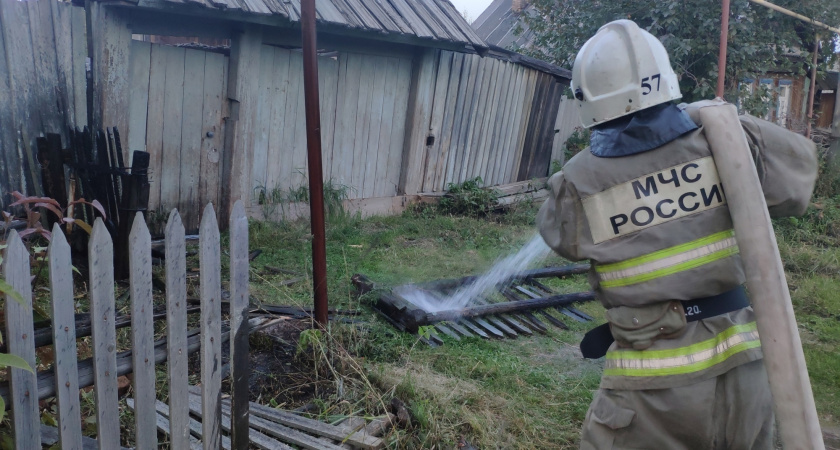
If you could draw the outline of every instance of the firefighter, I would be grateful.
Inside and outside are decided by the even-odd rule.
[[[591,130],[590,147],[574,157],[549,182],[550,196],[538,213],[537,224],[546,243],[561,256],[574,261],[589,259],[592,265],[588,281],[606,309],[607,324],[588,333],[580,346],[585,357],[606,357],[600,386],[585,417],[581,449],[772,449],[774,424],[771,398],[753,311],[743,286],[745,279],[725,194],[704,133],[712,132],[699,123],[699,109],[716,101],[676,105],[682,94],[662,42],[627,19],[606,24],[581,48],[573,65],[572,86],[583,125]],[[802,215],[809,202],[817,174],[817,152],[812,141],[764,120],[745,115],[739,120],[752,152],[771,217]]]

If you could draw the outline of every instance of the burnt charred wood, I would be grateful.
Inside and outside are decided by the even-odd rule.
[[[148,169],[150,162],[150,154],[142,151],[134,151],[132,157],[131,174],[121,174],[122,182],[122,195],[119,208],[119,229],[117,233],[115,257],[115,276],[119,279],[126,279],[129,273],[128,260],[128,243],[131,225],[135,214],[140,211],[145,216],[148,204],[150,187],[148,179]]]
[[[542,268],[524,271],[516,274],[507,279],[499,280],[498,285],[502,285],[521,280],[528,280],[538,278],[561,277],[578,274],[584,274],[588,272],[590,268],[590,264],[573,264],[559,267]],[[474,283],[479,277],[477,276],[469,276],[461,278],[438,280],[419,284],[418,286],[428,290],[449,291]]]

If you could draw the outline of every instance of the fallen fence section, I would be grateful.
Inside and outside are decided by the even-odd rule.
[[[103,220],[96,219],[88,245],[89,264],[91,359],[78,361],[76,318],[73,313],[72,264],[69,245],[58,225],[54,226],[48,253],[52,308],[52,338],[56,357],[52,369],[38,373],[16,368],[9,369],[9,386],[0,386],[0,392],[11,411],[15,449],[34,449],[51,440],[41,428],[38,400],[55,394],[58,402],[58,440],[62,448],[84,448],[80,417],[79,388],[93,384],[96,401],[97,445],[101,448],[120,448],[117,377],[133,371],[134,393],[140,393],[134,402],[137,448],[156,448],[159,403],[155,398],[155,364],[168,361],[170,423],[188,424],[191,399],[186,387],[186,363],[188,353],[201,349],[203,390],[198,403],[217,407],[204,408],[202,442],[205,449],[218,448],[225,419],[221,406],[221,344],[261,324],[249,321],[247,308],[242,308],[238,320],[231,323],[232,329],[224,331],[221,316],[220,243],[215,211],[209,204],[203,213],[200,243],[201,279],[201,324],[199,329],[188,331],[184,229],[177,211],[172,212],[167,229],[168,250],[167,257],[167,340],[154,341],[150,234],[140,212],[134,217],[130,243],[130,266],[132,343],[130,351],[118,352],[116,337],[117,318],[115,314],[113,244]],[[32,293],[30,281],[30,255],[17,232],[11,231],[4,254],[4,279],[22,298],[16,299],[10,294],[5,294],[5,307],[7,350],[35,368],[35,333],[32,318]],[[230,280],[247,279],[249,270],[247,257],[230,261]],[[189,433],[172,435],[172,448],[190,448]],[[233,365],[231,377],[247,377],[250,371],[247,360]],[[247,354],[248,339],[235,339],[235,354]],[[232,221],[246,221],[241,203],[233,207]],[[231,240],[241,240],[236,245],[248,247],[246,227],[243,232],[231,235]],[[236,293],[237,298],[249,298],[246,283]],[[184,389],[178,389],[175,383],[182,380]]]
[[[488,295],[473,299],[472,306],[461,309],[435,312],[426,311],[397,294],[399,287],[392,290],[382,290],[373,308],[398,329],[415,334],[432,346],[443,345],[442,335],[457,341],[464,337],[497,338],[515,338],[521,335],[531,336],[534,332],[543,334],[549,329],[547,324],[563,329],[569,328],[557,315],[579,322],[592,321],[592,317],[572,306],[576,304],[593,300],[596,296],[591,292],[557,294],[538,280],[553,277],[561,277],[588,272],[591,266],[585,264],[539,269],[521,272],[506,280],[500,280],[496,287],[498,292],[506,301],[493,301]],[[438,298],[444,298],[459,288],[476,281],[476,275],[457,279],[438,280],[414,286]],[[375,284],[364,275],[358,274],[351,278],[361,294],[375,290]]]

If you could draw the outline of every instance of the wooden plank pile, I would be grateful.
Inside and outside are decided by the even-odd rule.
[[[356,417],[341,424],[334,425],[305,417],[294,413],[250,402],[247,418],[249,426],[249,442],[252,447],[269,450],[274,450],[299,448],[315,450],[330,450],[353,449],[376,450],[383,448],[385,444],[380,437],[392,423],[392,419],[388,417],[375,419],[368,424],[364,419]],[[189,429],[190,448],[201,449],[202,421],[202,404],[199,386],[189,386],[189,412],[194,416],[189,419]],[[223,398],[221,403],[222,423],[221,448],[227,450],[232,448],[230,434],[231,398]],[[158,430],[170,436],[169,407],[164,403],[157,400],[156,413],[156,421]],[[126,400],[130,408],[134,409],[134,400],[130,398]]]
[[[585,292],[569,294],[556,294],[538,279],[552,277],[561,277],[588,272],[590,265],[583,264],[532,270],[517,274],[507,280],[500,280],[496,287],[500,297],[509,300],[505,302],[494,300],[489,296],[476,297],[469,307],[450,311],[428,312],[399,295],[400,287],[382,291],[373,308],[398,329],[414,334],[432,346],[443,345],[442,335],[457,341],[464,337],[494,338],[498,339],[546,333],[550,325],[562,329],[569,329],[556,313],[578,322],[586,322],[594,319],[576,308],[573,304],[594,300],[593,292]],[[420,289],[432,296],[443,299],[459,288],[475,281],[477,277],[471,276],[458,279],[442,280],[412,286]],[[366,276],[358,274],[353,276],[353,281],[359,291],[363,293],[371,291],[376,287]]]

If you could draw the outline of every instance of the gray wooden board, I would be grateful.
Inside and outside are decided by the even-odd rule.
[[[52,324],[54,351],[54,366],[57,395],[59,440],[64,448],[77,448],[81,445],[82,437],[80,411],[76,335],[74,309],[71,251],[63,232],[57,223],[53,227],[49,250],[49,264]]]
[[[338,74],[338,62],[335,58],[319,57],[319,86],[321,114],[321,127],[324,180],[332,180],[333,151],[337,102]]]
[[[516,101],[513,106],[514,112],[514,118],[508,147],[510,151],[506,167],[506,182],[515,182],[518,168],[516,160],[521,150],[521,143],[520,139],[524,133],[522,124],[523,122],[524,110],[528,107],[527,98],[528,87],[527,83],[529,71],[523,67],[518,67],[518,74],[516,86],[518,87]]]
[[[432,102],[438,52],[431,49],[423,49],[415,54],[412,73],[411,90],[408,107],[410,120],[406,134],[404,154],[400,179],[400,192],[411,195],[417,193],[421,190],[423,177],[422,172],[423,165],[426,154],[426,141],[428,133]]]
[[[429,192],[433,190],[437,168],[440,159],[441,149],[440,147],[441,141],[440,137],[444,115],[444,100],[447,94],[449,77],[447,75],[451,71],[452,61],[452,52],[439,52],[437,72],[434,79],[434,93],[432,99],[432,108],[430,118],[429,133],[434,139],[434,143],[426,148],[427,153],[426,158],[425,167],[423,167],[424,177],[422,187],[422,192]]]
[[[489,336],[484,330],[469,319],[463,318],[458,320],[458,323],[468,329],[473,333],[478,335],[483,338],[487,339]]]
[[[489,160],[492,154],[492,141],[493,127],[491,126],[499,109],[498,102],[499,93],[498,88],[503,63],[497,60],[491,60],[492,74],[488,92],[484,95],[487,95],[485,107],[483,109],[484,116],[481,127],[481,137],[479,141],[479,150],[480,158],[478,159],[475,171],[482,179],[487,186],[492,185],[492,181],[488,176],[488,170]]]
[[[504,114],[502,98],[508,90],[507,81],[504,76],[507,74],[507,64],[500,61],[495,61],[496,78],[491,89],[493,96],[488,108],[489,112],[484,125],[485,133],[485,139],[482,145],[485,149],[482,161],[481,175],[486,185],[490,186],[496,184],[495,176],[495,163],[499,153],[496,147],[496,137],[498,133],[497,117]]]
[[[168,406],[156,399],[156,428],[167,436],[171,436],[172,434],[169,418],[168,419],[169,411]],[[199,440],[196,437],[189,435],[189,448],[192,450],[199,450],[202,448]],[[133,410],[135,409],[134,399],[130,398],[126,398],[126,403],[129,408]],[[189,433],[189,429],[187,429],[187,433]]]
[[[435,328],[442,333],[456,340],[456,341],[460,341],[460,338],[457,333],[456,333],[451,329],[444,324],[440,323],[436,323],[438,324],[435,324]]]
[[[167,48],[161,45],[151,44],[148,107],[146,127],[146,150],[150,155],[149,175],[150,191],[148,209],[155,210],[161,207],[161,193],[163,157],[163,141],[166,77],[166,62]]]
[[[447,322],[446,325],[466,337],[475,337],[471,332],[461,325],[456,322]]]
[[[59,444],[63,448],[69,448],[85,450],[96,450],[98,447],[96,440],[88,437],[80,437],[80,440],[73,447],[63,444],[60,440],[61,438],[59,429],[45,424],[40,424],[40,431],[41,445],[52,446]],[[122,446],[120,450],[124,449]]]
[[[113,247],[109,233],[101,218],[96,218],[88,245],[89,265],[89,285],[93,348],[94,388],[96,411],[98,444],[102,450],[118,448],[119,440],[119,417],[117,383],[114,282]]]
[[[51,9],[53,34],[58,39],[54,39],[55,56],[57,71],[57,81],[61,94],[59,98],[61,111],[64,116],[60,132],[64,141],[68,138],[66,124],[75,124],[75,104],[73,82],[73,72],[72,28],[71,15],[72,5],[65,2],[52,1],[47,3]]]
[[[476,67],[476,72],[473,86],[470,86],[469,108],[466,111],[466,127],[463,138],[464,154],[463,162],[460,168],[460,174],[458,182],[462,182],[471,178],[472,174],[472,168],[474,165],[476,146],[473,142],[477,132],[476,127],[476,118],[479,114],[481,102],[483,98],[482,93],[488,62],[483,58],[479,58]]]
[[[290,59],[290,51],[285,49],[275,49],[273,76],[271,79],[270,124],[266,173],[265,178],[266,188],[270,190],[277,188],[286,187],[280,183],[287,178],[283,175],[289,168],[288,149],[284,142],[284,136],[286,132],[285,117],[287,100],[291,86],[289,81]],[[259,118],[263,121],[268,118]]]
[[[7,348],[9,353],[21,357],[30,367],[35,368],[35,357],[33,316],[31,312],[32,304],[32,293],[30,281],[30,256],[17,232],[12,230],[6,242],[7,247],[4,253],[4,280],[23,298],[23,306],[9,295],[5,294],[5,315]],[[37,392],[37,380],[36,373],[17,368],[10,368],[11,401],[9,403],[12,409],[12,427],[14,431],[14,444],[16,449],[40,448],[40,436],[39,427],[40,421],[38,399],[33,393]]]
[[[511,63],[504,63],[505,69],[505,74],[503,80],[503,93],[500,102],[501,111],[497,116],[496,128],[494,132],[495,149],[494,166],[492,180],[493,184],[505,184],[504,173],[506,154],[511,150],[506,146],[507,138],[510,132],[511,116],[511,106],[513,103],[514,93],[515,89],[513,85],[515,81],[515,65]]]
[[[390,149],[388,153],[387,174],[387,190],[382,191],[382,196],[392,196],[398,194],[400,180],[405,137],[408,132],[407,123],[408,105],[411,81],[412,60],[407,58],[399,58],[399,74],[397,82],[393,121],[393,125],[391,129]]]
[[[551,323],[559,328],[566,329],[568,329],[568,326],[566,324],[549,313],[549,310],[541,310],[540,313],[548,319]]]
[[[274,47],[263,45],[260,49],[260,79],[259,96],[257,100],[257,122],[255,128],[253,154],[251,161],[251,185],[255,190],[261,187],[266,190],[266,196],[272,188],[266,184],[266,177],[268,170],[268,138],[271,128],[272,80],[274,76]]]
[[[166,275],[167,329],[167,378],[169,389],[169,404],[174,416],[170,416],[173,431],[171,442],[173,448],[185,448],[188,444],[188,399],[187,395],[188,379],[186,265],[184,229],[178,210],[171,210],[165,232]]]
[[[408,4],[407,0],[390,0],[395,9],[399,12],[417,36],[423,38],[429,38],[434,37],[434,33],[414,11]]]
[[[512,328],[516,330],[516,332],[530,336],[532,333],[530,329],[523,325],[517,320],[514,317],[506,315],[499,315],[498,317]]]
[[[6,205],[5,192],[13,191],[16,187],[12,173],[14,172],[13,155],[16,151],[15,144],[16,137],[13,131],[15,121],[11,107],[0,108],[0,194],[0,208]],[[0,16],[0,24],[2,28],[0,32],[0,104],[7,105],[12,105],[13,98],[11,94],[10,79],[5,48],[5,27],[2,16]],[[0,0],[0,11],[7,7],[3,3],[14,0]]]
[[[298,152],[306,150],[296,148],[297,134],[305,131],[297,128],[298,116],[303,113],[299,108],[299,98],[302,98],[303,87],[302,80],[302,56],[295,52],[290,52],[289,57],[288,88],[285,105],[283,138],[279,150],[282,154],[280,186],[284,189],[291,189],[295,187],[295,172],[300,169]]]
[[[201,152],[199,157],[200,163],[198,205],[205,205],[210,203],[219,204],[219,196],[221,169],[220,161],[224,143],[223,109],[228,97],[223,94],[227,91],[226,82],[228,59],[225,55],[207,52],[205,60],[204,85],[203,90],[204,99],[202,112],[203,124],[201,139]]]
[[[309,153],[306,144],[306,102],[304,94],[303,59],[303,53],[296,52],[292,54],[292,58],[297,59],[300,69],[296,71],[300,80],[300,86],[296,92],[297,104],[295,107],[295,140],[293,145],[294,151],[292,160],[294,161],[294,170],[292,173],[292,187],[304,186],[308,187],[309,160],[308,155]],[[289,72],[294,74],[294,71]]]
[[[248,432],[249,440],[259,448],[263,449],[280,450],[291,450],[291,447],[263,434],[257,429],[248,428]],[[190,411],[206,422],[201,411],[201,398],[197,393],[197,387],[190,387],[189,391],[190,395]],[[225,431],[230,432],[230,421],[229,414],[221,414],[219,426]],[[222,439],[227,442],[230,447],[233,444],[227,436],[223,436]]]
[[[339,441],[350,443],[355,447],[367,449],[376,449],[381,448],[384,444],[382,440],[356,432],[352,432],[348,433],[339,427],[304,417],[288,412],[251,402],[250,405],[252,415],[264,419],[286,426],[327,438]],[[230,403],[230,399],[223,399],[223,414],[228,410]]]
[[[459,163],[462,159],[462,149],[460,145],[460,138],[463,127],[463,114],[466,101],[466,83],[468,82],[472,68],[472,56],[468,55],[458,54],[461,61],[461,71],[457,83],[457,88],[451,95],[456,97],[455,108],[453,112],[453,118],[451,134],[449,142],[448,160],[445,178],[441,190],[445,189],[449,183],[453,183],[455,178],[455,173],[460,173]]]
[[[386,57],[376,56],[366,56],[367,63],[376,69],[372,78],[370,111],[368,125],[368,140],[364,148],[364,173],[361,180],[363,187],[360,192],[362,198],[369,198],[374,196],[374,192],[376,177],[377,156],[383,151],[379,148],[380,134],[383,118],[383,107],[385,100],[385,93],[382,89],[386,79],[390,74],[382,69],[386,61]]]
[[[133,388],[137,402],[135,414],[136,445],[138,449],[157,449],[157,441],[155,411],[155,391],[154,332],[152,286],[151,243],[151,237],[145,222],[142,212],[136,212],[129,238],[130,289],[132,322],[131,330],[133,373]]]
[[[163,116],[162,151],[162,164],[160,176],[161,192],[161,206],[165,209],[177,208],[180,194],[181,143],[183,111],[185,64],[185,48],[167,47],[165,51],[165,92]]]
[[[201,274],[200,292],[201,296],[201,369],[202,393],[202,416],[204,420],[202,439],[205,450],[217,449],[219,445],[220,431],[219,427],[220,415],[221,361],[221,290],[220,239],[216,216],[212,204],[208,204],[202,215],[199,246],[199,255]]]
[[[479,69],[479,63],[481,58],[476,55],[469,55],[469,69],[467,78],[461,80],[461,93],[464,97],[464,103],[462,114],[458,116],[459,124],[458,140],[454,143],[457,149],[456,160],[451,181],[447,182],[455,183],[459,183],[463,181],[466,174],[466,166],[468,159],[468,137],[471,131],[469,123],[473,112],[473,107],[474,93],[476,89]]]
[[[131,48],[129,119],[129,131],[126,151],[136,150],[145,151],[146,145],[147,121],[150,86],[151,44],[146,42],[132,41]],[[130,155],[126,154],[123,160],[130,161]]]
[[[192,418],[189,418],[188,430],[193,436],[202,437],[205,435],[205,429],[204,424],[208,421],[204,419],[202,409],[202,401],[200,396],[196,395],[189,395],[189,411],[201,420],[201,422]],[[220,435],[219,444],[213,447],[214,450],[221,448],[225,450],[229,450],[232,448],[230,438],[225,435]],[[215,424],[215,427],[221,429],[222,425],[222,417],[220,414],[219,419]],[[206,450],[207,446],[202,438],[202,447]]]
[[[185,228],[192,231],[198,229],[198,214],[200,210],[199,197],[199,184],[201,157],[201,143],[203,134],[203,115],[205,64],[205,56],[208,51],[187,49],[184,56],[185,78],[181,126],[179,194],[177,207],[185,219]]]
[[[357,58],[347,53],[342,53],[339,57],[340,64],[338,96],[342,99],[337,113],[337,117],[334,152],[338,152],[333,164],[339,163],[339,171],[333,170],[333,176],[343,185],[352,186],[352,175],[354,152],[354,143],[357,139],[356,114],[359,96],[359,85],[361,77],[361,66]]]
[[[379,150],[376,155],[375,182],[372,197],[382,197],[391,195],[394,187],[389,185],[388,174],[388,159],[395,150],[391,140],[394,126],[402,127],[405,123],[394,123],[397,83],[400,76],[399,65],[399,59],[388,57],[383,60],[383,69],[386,74],[382,88],[383,103],[382,122],[379,131],[377,146]]]
[[[39,132],[50,132],[64,134],[64,120],[62,108],[55,108],[65,101],[65,95],[58,81],[58,70],[56,56],[56,38],[54,34],[52,11],[49,1],[40,1],[36,2],[26,2],[30,23],[30,33],[33,51],[32,56],[35,64],[34,85],[37,90],[38,106],[34,113],[40,115],[43,127]],[[38,134],[29,135],[34,139]]]
[[[6,61],[5,70],[9,85],[10,101],[5,105],[11,110],[9,127],[5,141],[8,149],[3,152],[6,162],[7,189],[28,192],[26,184],[26,160],[24,156],[27,148],[21,137],[19,124],[28,116],[27,106],[35,103],[35,91],[32,86],[34,65],[32,54],[31,41],[28,28],[29,25],[25,2],[8,1],[0,2],[1,9],[0,14],[0,30],[3,34]],[[27,127],[33,126],[37,129],[41,129],[40,116],[36,115],[26,122]],[[19,62],[10,65],[10,61]]]
[[[443,122],[441,126],[441,132],[437,139],[439,141],[440,151],[439,157],[440,161],[436,168],[435,181],[432,191],[437,192],[444,191],[447,186],[446,179],[448,167],[451,163],[451,151],[450,147],[453,133],[453,128],[455,121],[455,113],[464,58],[463,53],[448,52],[441,52],[441,55],[451,53],[453,59],[450,70],[448,74],[447,93],[445,99],[445,105],[443,106],[444,116]]]
[[[531,119],[531,106],[534,100],[536,92],[536,84],[538,72],[530,69],[526,69],[527,74],[526,91],[526,97],[523,103],[523,117],[521,125],[521,131],[517,147],[517,153],[514,159],[514,167],[511,173],[513,178],[510,181],[521,181],[518,177],[519,169],[525,149],[524,147],[527,136],[527,132]]]
[[[359,95],[356,113],[356,138],[353,148],[352,174],[350,186],[356,191],[351,197],[364,198],[364,174],[366,166],[366,148],[370,132],[369,122],[371,118],[372,100],[374,92],[373,80],[377,71],[371,63],[369,56],[352,53],[348,55],[351,59],[355,59],[360,66]]]
[[[494,337],[498,338],[502,338],[505,336],[504,333],[484,319],[479,317],[470,319],[475,323],[481,327],[486,330]]]
[[[238,200],[232,208],[230,219],[230,277],[230,299],[229,303],[231,336],[230,342],[231,380],[231,389],[233,397],[233,405],[231,437],[234,448],[245,448],[248,444],[248,437],[249,385],[250,370],[249,365],[249,329],[247,324],[249,304],[249,263],[248,240],[248,221],[242,201]]]
[[[517,337],[518,335],[515,330],[510,327],[503,321],[495,317],[491,316],[486,318],[488,322],[503,332],[506,336],[511,337]]]
[[[87,55],[87,47],[85,17],[85,12],[83,8],[74,7],[70,7],[71,15],[72,42],[73,62],[73,78],[74,100],[75,122],[72,124],[81,128],[87,124],[87,98],[86,94],[87,84],[85,68],[85,62]]]

